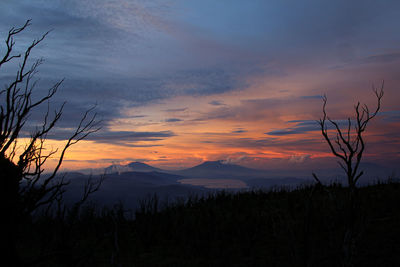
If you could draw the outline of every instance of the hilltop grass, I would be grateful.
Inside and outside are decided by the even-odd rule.
[[[19,250],[24,261],[34,263],[38,266],[246,266],[341,266],[342,243],[349,210],[347,206],[347,188],[334,184],[327,187],[315,186],[301,187],[291,191],[282,189],[233,193],[221,192],[204,197],[192,197],[186,200],[167,204],[160,210],[157,198],[150,198],[143,202],[141,209],[136,211],[135,219],[128,217],[122,206],[96,213],[97,207],[88,206],[78,214],[70,211],[61,216],[43,216],[23,225],[19,239]],[[357,203],[356,226],[358,237],[354,245],[355,249],[354,266],[398,266],[400,257],[400,184],[389,182],[359,188],[357,194]]]

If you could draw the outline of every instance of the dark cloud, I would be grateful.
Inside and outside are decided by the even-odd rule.
[[[232,131],[232,133],[244,133],[248,131],[242,128],[237,128],[237,129]]]
[[[107,114],[106,118],[115,118],[121,115],[119,110],[127,106],[142,106],[180,95],[214,95],[247,88],[247,84],[240,78],[250,74],[270,72],[271,68],[266,66],[266,60],[272,55],[288,54],[307,57],[321,50],[325,53],[338,39],[343,42],[368,25],[369,20],[379,18],[389,10],[396,10],[391,5],[398,6],[394,1],[389,6],[381,3],[369,2],[362,5],[341,1],[333,3],[327,2],[322,3],[316,2],[311,5],[276,3],[259,3],[256,9],[247,3],[255,12],[242,17],[236,31],[228,33],[218,28],[218,23],[207,24],[205,20],[198,26],[215,27],[223,43],[215,52],[231,51],[223,61],[211,65],[195,57],[186,56],[187,60],[183,68],[176,59],[176,55],[185,55],[182,50],[180,54],[168,53],[181,47],[179,42],[169,46],[167,42],[152,42],[160,37],[160,31],[152,31],[155,39],[146,39],[150,44],[145,46],[137,35],[136,28],[148,27],[142,23],[130,24],[136,21],[135,17],[148,21],[156,21],[156,16],[150,12],[157,10],[157,3],[145,14],[152,20],[146,20],[142,14],[133,14],[126,18],[104,7],[104,2],[85,1],[83,4],[78,1],[45,1],[39,4],[28,1],[3,1],[1,5],[0,28],[4,33],[10,26],[21,25],[26,18],[33,18],[33,25],[23,35],[21,42],[27,44],[33,38],[50,29],[55,29],[33,55],[33,57],[43,56],[48,60],[42,67],[41,77],[44,82],[60,77],[66,77],[64,88],[59,96],[76,106],[81,105],[85,108],[89,102],[97,102]],[[230,8],[221,13],[221,18],[236,24],[228,14],[234,10],[242,10],[243,3],[234,1]],[[366,62],[398,59],[398,52],[369,57]],[[195,33],[186,31],[174,36],[186,45],[198,46],[188,41]],[[249,100],[243,103],[255,106],[268,105],[277,105],[276,99],[273,104],[268,100]],[[141,56],[142,52],[155,52],[155,50],[166,51],[161,59],[149,53],[147,58]],[[237,50],[229,49],[232,43],[230,38],[235,38],[236,43],[247,53],[239,54]],[[192,8],[204,15],[197,6],[208,9],[208,5],[190,3],[188,9]],[[155,72],[148,71],[145,75],[139,75],[141,67],[150,65]],[[214,43],[213,28],[205,38],[210,44]],[[155,62],[165,64],[169,67],[167,72],[159,71],[158,66]],[[281,70],[280,61],[273,56],[274,68]],[[192,25],[198,22],[180,20],[178,24]],[[216,47],[210,46],[200,48],[205,54]],[[222,102],[214,99],[209,105],[222,106]],[[273,11],[271,18],[274,23],[265,20],[265,15]],[[255,43],[263,49],[258,51],[251,43]],[[210,118],[217,118],[230,115],[225,113]],[[251,38],[239,38],[243,33],[247,37],[250,31]],[[267,41],[259,36],[274,36]],[[332,56],[339,52],[335,49],[330,49]],[[183,25],[174,25],[179,29],[184,29]],[[319,96],[305,96],[302,98],[316,98]]]
[[[130,118],[140,118],[149,117],[146,115],[135,115],[131,116],[127,116]]]
[[[86,137],[85,140],[89,141],[93,141],[97,143],[101,143],[118,145],[134,147],[147,147],[160,146],[160,144],[154,143],[149,144],[146,142],[155,142],[163,140],[170,137],[176,136],[176,134],[171,131],[148,132],[126,131],[110,131],[106,128],[101,130]],[[71,129],[59,128],[55,128],[47,137],[48,139],[59,140],[64,140],[68,138],[72,133]]]
[[[187,110],[186,106],[185,108],[168,109],[162,111],[169,112],[182,112]]]
[[[156,141],[161,140],[164,138],[175,136],[174,132],[169,131],[149,132],[122,131],[107,131],[109,132],[105,132],[91,135],[90,136],[87,140],[90,140],[98,142],[107,142],[107,140],[112,139],[117,139],[123,141],[131,142],[146,141]]]
[[[236,76],[237,73],[226,68],[220,68],[194,69],[176,72],[173,76],[166,77],[164,87],[165,89],[170,90],[176,95],[214,95],[236,90],[241,90],[245,88],[246,84],[240,81]]]
[[[176,118],[168,118],[170,119],[166,119],[165,122],[179,122],[183,120]]]
[[[266,135],[277,136],[293,135],[298,134],[302,134],[321,130],[320,126],[317,121],[311,120],[294,120],[286,122],[289,123],[295,123],[295,125],[291,127],[289,127],[285,129],[281,129],[275,130],[265,133]],[[335,121],[341,129],[347,129],[348,124],[348,120],[337,120]],[[332,130],[336,129],[334,125],[328,121],[326,123],[326,127],[328,130]],[[354,121],[353,124],[354,126]]]
[[[387,53],[389,54],[385,54],[370,56],[365,58],[359,61],[362,63],[385,63],[392,62],[400,60],[400,53]]]
[[[384,121],[389,122],[399,122],[400,120],[400,110],[393,110],[389,111],[382,111],[378,113],[378,116],[382,116]]]
[[[307,96],[301,96],[302,99],[322,99],[323,96],[319,95],[311,95]]]
[[[265,134],[275,136],[281,136],[295,134],[304,133],[301,131],[286,129],[282,129],[284,130],[276,130],[265,133]]]
[[[286,87],[285,75],[290,74],[301,79],[302,71],[317,70],[315,75],[334,80],[338,77],[324,76],[326,64],[339,66],[346,62],[368,64],[399,62],[400,56],[395,47],[400,41],[399,33],[400,1],[347,0],[329,1],[313,0],[307,3],[292,1],[251,1],[223,0],[185,1],[185,8],[180,7],[181,1],[173,1],[173,13],[160,14],[161,2],[137,0],[145,10],[132,8],[136,1],[107,1],[23,0],[17,1],[5,0],[0,2],[0,39],[13,26],[22,25],[26,18],[33,18],[32,26],[16,39],[18,51],[45,32],[54,29],[41,45],[32,54],[32,59],[43,57],[47,60],[40,70],[41,82],[34,94],[40,95],[56,80],[66,77],[65,81],[57,95],[52,100],[50,111],[67,101],[62,118],[50,138],[61,140],[68,135],[69,129],[74,129],[86,110],[97,103],[96,113],[103,122],[103,130],[89,137],[94,142],[138,146],[156,146],[158,141],[174,136],[174,132],[113,132],[107,127],[111,122],[126,116],[122,111],[128,108],[145,106],[178,96],[211,96],[215,99],[222,98],[219,94],[242,90],[248,87],[247,81],[253,82],[258,77],[279,77]],[[322,97],[317,94],[288,99],[259,99],[255,94],[253,99],[244,100],[237,106],[228,106],[218,100],[211,101],[212,111],[204,110],[196,120],[201,121],[220,119],[239,121],[255,121],[280,120],[280,115],[290,113],[310,118],[310,106],[303,103]],[[314,146],[316,141],[311,139],[301,140],[292,143],[273,138],[285,135],[290,136],[320,130],[314,120],[289,121],[286,128],[272,130],[262,139],[236,139],[245,129],[235,129],[231,132],[222,134],[229,137],[219,141],[230,147],[259,147],[282,146],[282,149]],[[42,122],[47,105],[37,108],[30,118],[26,132]],[[165,108],[167,120],[177,121],[180,114],[172,114],[188,110],[179,106]],[[400,117],[397,111],[380,114],[389,122],[398,122]],[[0,80],[0,86],[15,73],[2,68]],[[275,93],[294,93],[297,88],[277,88]],[[0,42],[0,53],[4,47],[4,42]],[[128,118],[140,118],[145,115],[139,115]],[[378,70],[374,75],[383,76]],[[271,90],[267,82],[265,90]],[[180,103],[186,107],[191,103]],[[150,9],[145,6],[154,3]]]
[[[216,100],[214,100],[208,103],[211,105],[218,106],[225,105],[223,102]]]
[[[128,65],[132,65],[131,60],[144,47],[136,47],[134,40],[138,37],[127,33],[124,27],[120,28],[118,23],[110,23],[110,19],[121,19],[115,14],[109,14],[117,17],[104,19],[92,13],[84,13],[92,11],[86,7],[96,4],[89,1],[84,5],[75,7],[61,1],[47,2],[43,5],[33,4],[29,1],[22,1],[17,3],[6,1],[1,4],[3,12],[0,12],[0,32],[5,32],[13,26],[22,25],[26,18],[33,18],[31,27],[25,30],[17,40],[17,45],[27,45],[34,39],[50,29],[54,29],[44,42],[33,51],[32,59],[43,56],[47,61],[40,69],[39,77],[44,88],[58,79],[67,77],[57,96],[53,99],[55,104],[68,100],[68,105],[73,106],[72,110],[65,110],[63,123],[65,127],[70,121],[72,125],[89,106],[97,102],[99,115],[108,121],[122,117],[121,110],[127,107],[134,107],[146,105],[169,98],[181,95],[207,95],[218,94],[234,90],[240,90],[243,86],[236,78],[236,74],[224,66],[209,68],[194,66],[180,70],[172,70],[168,72],[159,72],[142,75],[132,75],[137,69],[129,71]],[[2,70],[1,82],[7,80]],[[185,110],[170,109],[171,113]],[[144,64],[143,60],[138,60],[137,65]],[[96,12],[102,7],[96,7]],[[13,77],[11,72],[9,77]],[[104,10],[99,13],[108,11]]]

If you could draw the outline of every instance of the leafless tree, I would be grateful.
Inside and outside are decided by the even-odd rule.
[[[369,122],[376,117],[381,108],[381,104],[384,93],[384,83],[383,81],[380,88],[373,87],[373,91],[376,97],[377,105],[373,111],[365,104],[361,105],[359,101],[354,107],[355,113],[354,119],[348,118],[346,127],[344,129],[340,127],[338,122],[333,120],[326,113],[327,97],[323,96],[323,116],[318,122],[321,128],[321,132],[333,155],[339,159],[339,165],[346,173],[348,189],[348,201],[346,204],[346,216],[345,229],[342,246],[343,258],[343,266],[352,266],[352,259],[354,255],[356,241],[361,231],[361,227],[358,222],[361,220],[357,204],[357,182],[364,173],[360,169],[360,165],[365,148],[365,141],[363,135]],[[333,137],[328,134],[328,126],[329,122],[333,126],[335,134]],[[320,180],[314,172],[313,175],[314,179],[321,185]]]
[[[1,198],[0,202],[2,214],[6,216],[6,224],[3,228],[2,251],[12,255],[16,253],[15,248],[12,243],[15,228],[18,223],[40,207],[54,202],[64,191],[64,186],[68,183],[61,179],[55,179],[62,163],[66,152],[70,147],[93,133],[99,130],[99,123],[92,108],[86,111],[75,130],[68,139],[61,150],[46,150],[45,143],[48,134],[55,126],[61,117],[65,102],[51,115],[49,102],[56,93],[63,81],[59,81],[49,88],[46,94],[34,101],[33,94],[39,80],[35,79],[39,66],[43,63],[43,59],[35,60],[31,65],[30,60],[31,51],[43,41],[49,32],[44,33],[40,38],[33,40],[23,53],[15,53],[15,37],[31,25],[31,21],[27,20],[23,26],[10,29],[6,38],[4,55],[0,59],[0,72],[7,63],[18,65],[14,78],[0,91],[0,174]],[[29,118],[36,107],[47,104],[47,110],[43,117],[43,123],[37,127],[26,140],[24,131],[29,123]],[[43,175],[45,163],[52,157],[57,155],[58,159],[55,167],[47,174]],[[89,187],[90,191],[97,187]],[[23,137],[26,141],[22,141]]]
[[[363,154],[365,150],[365,143],[363,135],[369,122],[377,115],[381,107],[381,103],[384,93],[383,89],[384,83],[383,81],[380,89],[373,87],[373,91],[377,100],[377,105],[375,109],[372,113],[366,104],[361,105],[359,101],[354,107],[355,111],[355,117],[353,120],[349,117],[347,120],[347,127],[344,129],[340,128],[339,123],[333,120],[328,116],[326,111],[327,97],[323,96],[323,117],[318,122],[320,126],[322,134],[330,149],[334,156],[339,157],[339,164],[346,174],[348,186],[350,190],[354,190],[359,179],[364,173],[360,169],[360,165]],[[328,122],[334,127],[335,135],[334,137],[328,136]],[[313,173],[314,178],[319,182],[318,177]]]

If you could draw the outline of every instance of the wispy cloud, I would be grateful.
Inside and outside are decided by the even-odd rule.
[[[248,132],[248,131],[242,128],[238,128],[234,130],[233,129],[232,133],[237,133],[235,134],[244,133]]]
[[[316,131],[320,131],[321,130],[320,126],[316,120],[291,120],[293,121],[289,121],[286,123],[294,124],[296,124],[292,126],[287,128],[275,130],[268,132],[265,133],[266,135],[277,136],[294,135],[299,134],[303,134]],[[336,120],[335,122],[343,129],[347,129],[348,124],[348,120]],[[327,121],[326,125],[326,129],[334,130],[335,126],[328,121]],[[352,123],[353,123],[354,126],[354,120]]]
[[[224,103],[220,101],[216,100],[212,100],[214,101],[209,102],[209,104],[215,106],[219,106],[224,105]]]
[[[323,96],[319,95],[311,95],[307,96],[301,96],[302,99],[322,99]]]
[[[362,59],[359,61],[362,63],[385,63],[392,62],[400,60],[400,53],[390,53],[386,54],[383,54],[370,56]]]
[[[112,131],[102,130],[86,137],[85,140],[89,141],[93,141],[97,143],[109,144],[125,146],[134,147],[147,147],[160,146],[156,141],[161,141],[170,137],[176,136],[176,134],[171,131],[148,132],[126,131]],[[64,129],[56,128],[54,132],[53,132],[47,136],[48,139],[57,140],[64,140],[68,137],[70,133],[70,129]],[[146,143],[151,141],[151,144]]]
[[[189,108],[184,107],[186,108],[175,108],[163,110],[163,111],[168,112],[182,112],[187,110]]]
[[[165,122],[178,122],[183,121],[181,119],[177,118],[168,118],[170,119],[166,119]]]

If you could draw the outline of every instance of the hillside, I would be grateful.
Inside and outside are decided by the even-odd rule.
[[[45,255],[49,255],[44,266],[70,266],[79,264],[86,266],[281,266],[342,266],[342,243],[346,233],[348,218],[347,189],[339,185],[333,185],[325,188],[317,186],[299,188],[295,190],[253,191],[234,193],[219,192],[205,197],[193,196],[177,202],[166,202],[155,196],[142,199],[141,204],[134,217],[122,205],[96,214],[94,206],[83,209],[79,217],[74,217],[73,212],[61,221],[55,217],[41,217],[27,227],[20,239],[19,247],[23,258],[27,261],[39,253],[39,247]],[[400,230],[398,223],[400,219],[400,183],[389,182],[360,188],[357,194],[355,224],[358,237],[354,245],[355,253],[351,263],[356,267],[397,266],[400,261]]]

